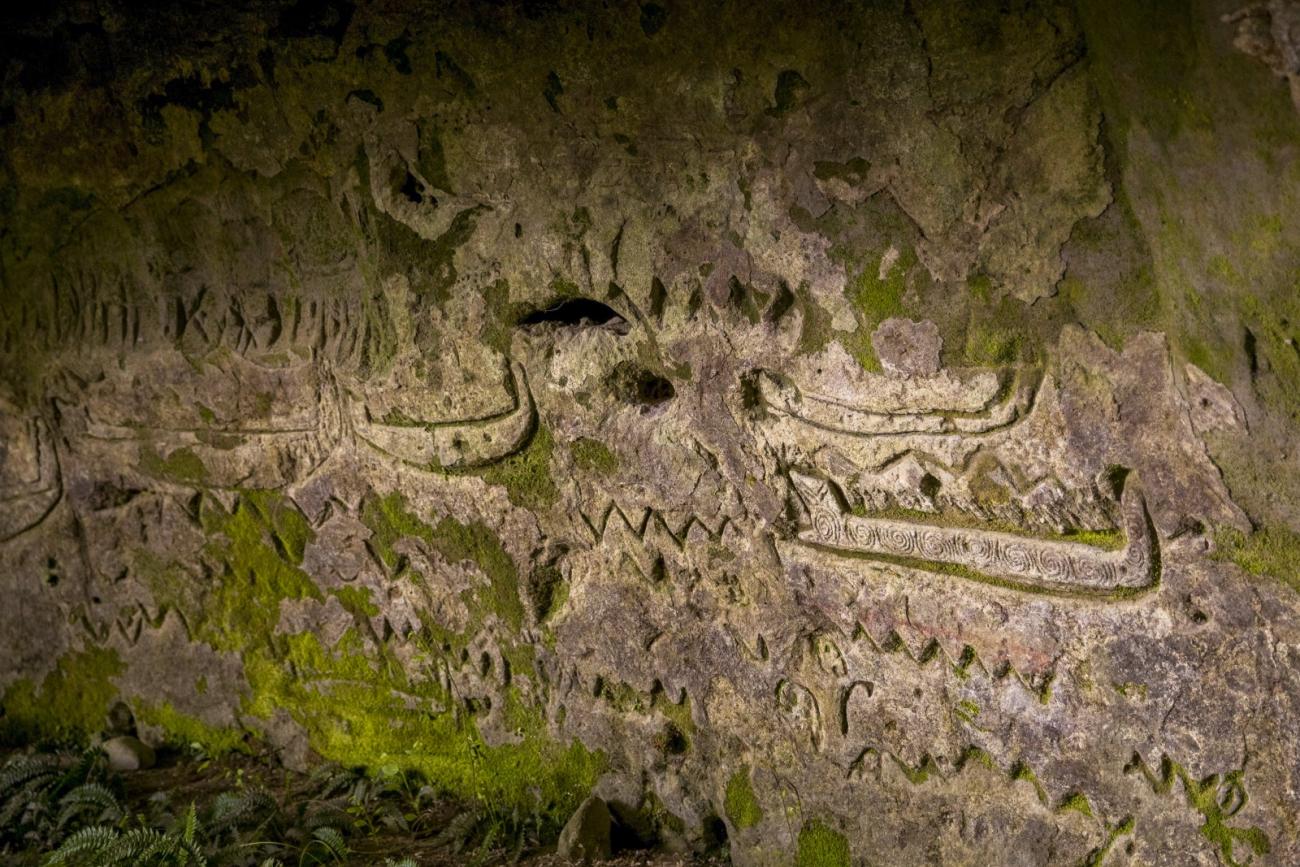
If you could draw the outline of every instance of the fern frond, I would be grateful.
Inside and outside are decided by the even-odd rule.
[[[313,841],[323,844],[337,862],[343,860],[349,855],[349,848],[341,833],[336,828],[329,826],[323,826],[315,829],[312,834]]]
[[[192,844],[195,840],[199,825],[195,804],[192,802],[185,816],[180,836],[182,841],[188,844]]]
[[[52,778],[58,776],[60,768],[56,757],[43,755],[39,756],[18,756],[10,760],[0,771],[0,799],[6,799],[26,784],[39,778]]]
[[[224,792],[217,796],[210,809],[207,823],[211,831],[215,833],[244,824],[253,818],[258,818],[257,824],[263,824],[272,819],[278,813],[279,805],[270,793],[261,789],[253,789],[242,793]]]
[[[58,849],[49,855],[44,863],[48,867],[70,863],[81,855],[102,853],[111,847],[118,841],[120,834],[116,829],[104,826],[92,826],[80,830],[68,837]]]
[[[62,829],[71,819],[84,813],[89,810],[97,810],[98,821],[119,820],[124,814],[122,808],[114,794],[104,785],[97,783],[85,783],[71,790],[59,800],[60,811],[55,826]]]
[[[93,747],[83,751],[78,760],[61,775],[54,787],[56,792],[63,792],[92,781],[92,776],[104,765],[105,755],[99,747]]]
[[[102,865],[135,864],[143,863],[146,853],[157,854],[169,845],[169,836],[151,828],[135,828],[121,835],[112,845],[102,852]]]

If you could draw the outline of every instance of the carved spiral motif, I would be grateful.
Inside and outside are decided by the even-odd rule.
[[[1125,572],[1141,574],[1149,570],[1149,553],[1145,545],[1134,543],[1129,545],[1123,564]]]
[[[849,529],[853,541],[858,545],[864,548],[874,548],[879,544],[878,533],[876,529],[873,525],[863,522],[859,522],[851,525]]]
[[[1067,555],[1053,549],[1043,549],[1039,555],[1039,566],[1042,577],[1047,580],[1061,582],[1072,580],[1074,573],[1074,564],[1072,559]]]
[[[1006,546],[1002,552],[1002,559],[1007,569],[1014,574],[1020,575],[1031,571],[1034,566],[1034,560],[1031,550],[1025,545],[1013,543]]]
[[[904,554],[912,553],[917,545],[917,533],[912,529],[900,526],[890,526],[883,529],[881,535],[883,544],[893,551]]]
[[[998,547],[996,541],[983,537],[967,537],[965,546],[969,556],[978,564],[983,567],[991,566],[998,559]]]
[[[836,541],[839,535],[839,521],[837,517],[829,512],[821,511],[814,516],[813,522],[816,535],[821,541],[829,543]]]
[[[1081,577],[1085,583],[1095,586],[1108,586],[1116,583],[1118,575],[1117,567],[1113,562],[1094,560],[1083,560],[1080,565]]]
[[[927,558],[937,560],[942,559],[949,555],[951,548],[946,534],[941,531],[930,530],[921,532],[919,536],[919,543],[920,553]]]

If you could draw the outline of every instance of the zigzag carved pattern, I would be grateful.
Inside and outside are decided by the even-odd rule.
[[[847,775],[851,778],[861,778],[873,764],[877,781],[882,778],[882,763],[886,759],[890,760],[912,785],[920,786],[932,778],[952,780],[960,776],[971,766],[980,765],[1000,775],[1005,775],[1009,783],[1028,782],[1033,788],[1038,801],[1047,809],[1060,813],[1073,810],[1098,819],[1105,830],[1105,837],[1083,857],[1083,867],[1099,867],[1119,837],[1132,833],[1136,824],[1132,817],[1126,817],[1112,824],[1097,812],[1091,802],[1082,792],[1069,792],[1056,799],[1051,797],[1032,769],[1024,762],[1018,761],[1005,768],[998,765],[987,751],[973,744],[967,746],[953,763],[951,771],[945,774],[933,756],[927,752],[913,765],[890,750],[878,750],[872,747],[864,749],[850,767]]]
[[[937,639],[932,638],[917,651],[913,651],[907,642],[897,630],[891,629],[882,641],[877,641],[859,624],[852,637],[855,642],[865,641],[873,652],[883,655],[901,654],[920,667],[941,659],[961,680],[969,677],[972,671],[978,671],[991,680],[996,681],[1011,680],[1033,695],[1044,705],[1049,701],[1056,676],[1055,670],[1050,670],[1038,675],[1026,676],[1008,662],[990,666],[984,662],[975,648],[969,644],[964,644],[960,653],[956,658],[950,656]]]
[[[683,550],[688,542],[699,540],[699,535],[692,536],[697,530],[708,541],[720,542],[725,529],[732,524],[730,518],[724,516],[715,528],[711,528],[707,523],[694,514],[687,517],[678,528],[673,528],[659,510],[642,507],[640,517],[634,518],[612,500],[596,518],[579,509],[579,515],[591,534],[595,543],[599,543],[612,529],[611,522],[616,526],[621,526],[644,543],[651,534],[667,536],[677,550]]]

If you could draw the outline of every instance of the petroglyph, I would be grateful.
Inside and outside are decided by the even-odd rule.
[[[920,454],[946,468],[961,469],[981,449],[996,446],[1031,417],[1041,392],[1054,393],[1052,380],[1033,368],[1023,368],[1002,377],[984,372],[993,384],[1006,380],[992,391],[978,391],[974,386],[961,396],[938,391],[931,399],[913,398],[922,409],[904,406],[883,409],[863,408],[862,402],[804,392],[778,375],[765,370],[756,370],[745,379],[756,406],[758,427],[773,447],[809,457],[827,452],[859,470],[878,470],[906,454]]]
[[[286,406],[279,404],[266,392],[266,413],[259,419],[240,418],[234,411],[220,419],[202,404],[216,389],[211,377],[202,376],[158,390],[171,398],[170,404],[160,397],[153,403],[137,397],[128,403],[113,392],[99,396],[86,408],[84,428],[75,438],[74,449],[85,457],[137,465],[146,475],[165,481],[221,489],[255,488],[274,489],[305,479],[331,455],[342,440],[345,431],[338,387],[331,374],[315,365],[300,365],[297,370],[276,373],[309,397]],[[177,409],[174,405],[178,391],[185,406]],[[219,376],[237,376],[227,371]]]
[[[526,444],[536,425],[536,410],[522,364],[510,363],[508,386],[512,402],[508,408],[482,417],[441,421],[375,416],[362,395],[354,394],[350,406],[352,424],[358,438],[380,452],[412,466],[428,470],[469,468],[488,464],[514,453]]]
[[[849,513],[842,499],[828,482],[791,471],[790,477],[811,521],[797,536],[803,542],[843,551],[955,566],[1011,584],[1041,591],[1067,594],[1120,595],[1151,588],[1158,580],[1159,556],[1151,523],[1140,488],[1131,482],[1125,486],[1122,502],[1127,543],[1122,551],[1111,552],[1080,543],[1033,539],[1006,532],[931,525],[886,518],[859,517]]]
[[[947,411],[941,412],[874,411],[850,405],[837,398],[804,392],[777,373],[759,369],[752,375],[758,394],[769,411],[827,433],[863,438],[912,434],[941,434],[970,435],[986,433],[1005,427],[1023,417],[1032,405],[1037,385],[1037,376],[1029,371],[1017,371],[1009,385],[976,412]]]
[[[59,461],[49,427],[44,420],[36,417],[27,418],[6,412],[7,407],[0,406],[0,424],[4,424],[4,435],[0,445],[0,543],[8,541],[39,525],[50,514],[61,498],[63,490]]]

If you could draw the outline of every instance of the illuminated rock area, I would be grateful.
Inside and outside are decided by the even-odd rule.
[[[293,769],[330,762],[418,771],[442,793],[533,816],[552,838],[590,794],[663,850],[728,852],[736,865],[1300,863],[1300,6],[1295,0],[1140,2],[625,3],[302,3],[139,10],[126,3],[57,4],[8,25],[0,133],[0,730],[8,742],[99,739],[124,704],[145,743],[200,743],[213,755],[260,740]]]

